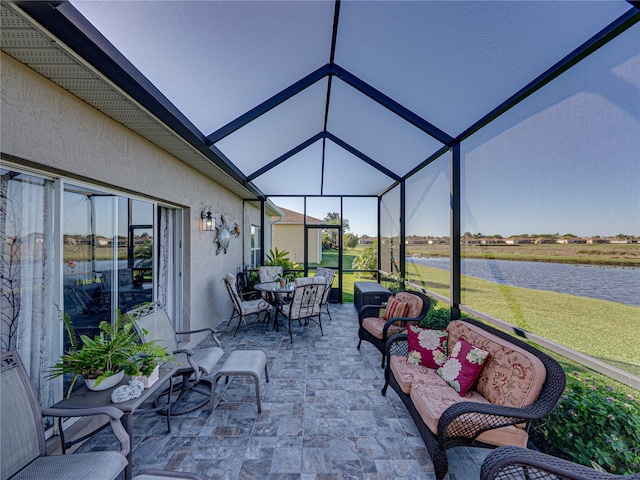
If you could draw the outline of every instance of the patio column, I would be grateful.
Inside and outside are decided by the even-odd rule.
[[[406,219],[405,215],[406,209],[406,182],[404,178],[400,182],[400,237],[399,256],[400,268],[399,273],[404,277],[406,270],[405,259],[406,261]]]
[[[460,163],[460,143],[455,143],[450,150],[451,154],[450,163],[450,199],[451,203],[450,208],[450,301],[452,319],[456,319],[460,318],[461,314],[459,306],[461,302],[461,268],[460,227],[461,218],[460,211],[460,172],[461,168]]]

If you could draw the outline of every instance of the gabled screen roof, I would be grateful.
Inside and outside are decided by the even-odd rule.
[[[538,78],[633,7],[623,0],[597,1],[324,1],[73,1],[73,5],[117,49],[209,140],[214,152],[233,165],[266,195],[290,194],[303,195],[380,194],[466,132],[513,95]]]

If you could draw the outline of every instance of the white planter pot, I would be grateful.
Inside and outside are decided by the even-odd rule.
[[[124,377],[124,370],[117,373],[104,379],[96,386],[95,384],[96,380],[94,379],[85,379],[85,383],[88,389],[94,391],[100,391],[109,389],[116,386]]]
[[[131,378],[142,382],[145,388],[149,388],[151,386],[157,381],[159,380],[159,365],[157,365],[149,376],[134,376]]]

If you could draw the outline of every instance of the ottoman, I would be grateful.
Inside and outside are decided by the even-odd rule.
[[[258,413],[261,413],[260,384],[262,373],[264,370],[266,382],[269,382],[267,367],[267,360],[265,352],[261,350],[233,350],[229,356],[216,374],[213,379],[209,411],[213,411],[214,402],[215,388],[220,377],[226,376],[228,381],[229,376],[251,376],[255,382],[257,409]]]

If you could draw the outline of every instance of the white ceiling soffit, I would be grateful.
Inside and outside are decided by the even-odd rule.
[[[242,198],[249,199],[258,197],[246,188],[143,108],[61,44],[57,39],[37,25],[30,21],[28,17],[10,4],[3,3],[0,10],[1,50],[103,113],[215,181]]]

